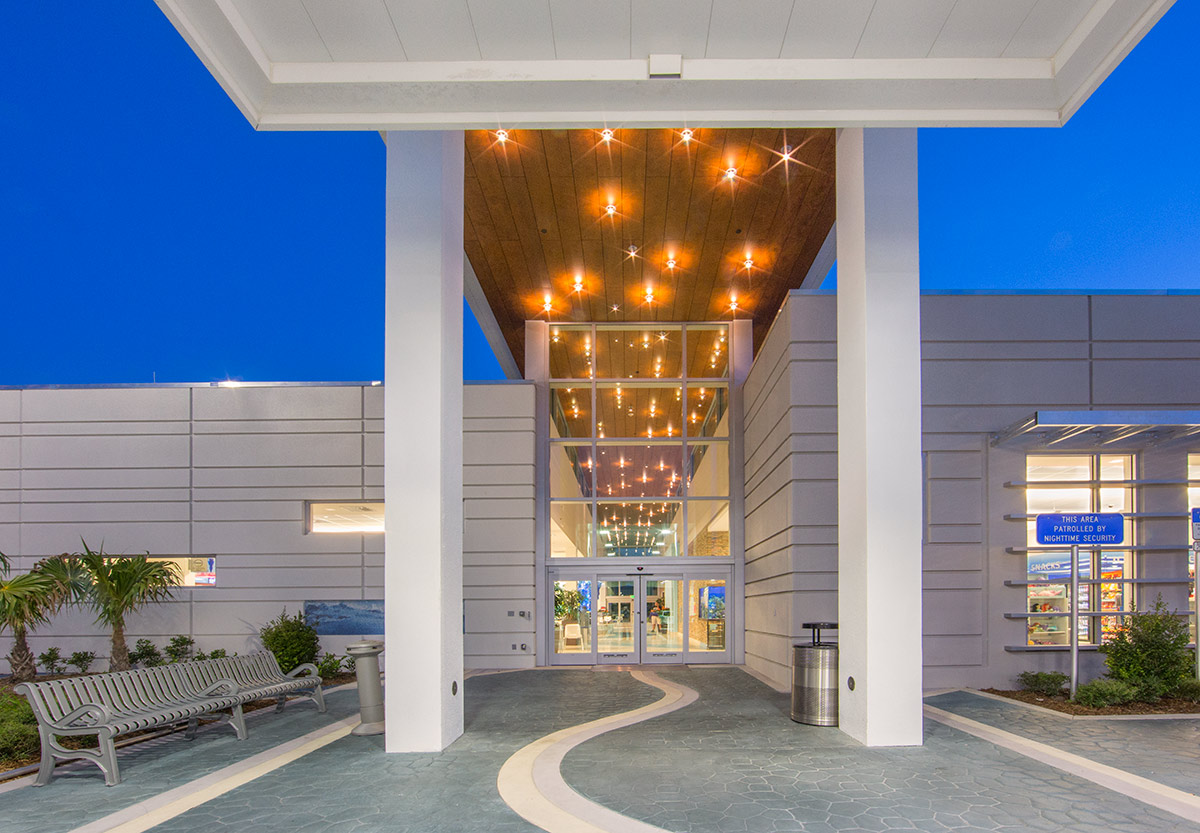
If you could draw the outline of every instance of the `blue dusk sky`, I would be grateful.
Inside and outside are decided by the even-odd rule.
[[[362,381],[382,378],[384,147],[377,133],[255,133],[153,3],[40,0],[0,6],[0,147],[4,162],[0,188],[0,277],[5,311],[0,336],[0,385],[216,381]],[[1193,53],[1200,38],[1200,2],[1179,2],[1063,129],[924,129],[920,137],[921,260],[923,289],[1096,290],[1200,290],[1200,121],[1195,104],[1200,72]],[[502,378],[475,322],[467,314],[465,379]]]

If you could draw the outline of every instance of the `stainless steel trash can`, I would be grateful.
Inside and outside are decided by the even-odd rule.
[[[838,648],[836,643],[821,642],[821,629],[837,629],[837,622],[808,622],[802,626],[813,631],[812,643],[794,646],[791,715],[793,721],[815,726],[838,726]]]

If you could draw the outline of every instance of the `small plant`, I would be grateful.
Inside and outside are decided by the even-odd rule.
[[[57,675],[63,673],[65,667],[58,647],[50,647],[45,651],[38,655],[38,663],[45,673],[52,675]]]
[[[342,666],[342,658],[332,653],[325,653],[317,663],[318,674],[322,677],[331,677],[338,674]]]
[[[218,659],[227,658],[228,654],[226,649],[222,649],[218,648],[211,651],[208,655],[208,659]]]
[[[94,662],[96,655],[94,651],[74,651],[66,661],[67,665],[76,669],[81,674],[86,674],[92,663]]]
[[[1093,708],[1102,708],[1132,702],[1139,699],[1139,690],[1133,685],[1125,681],[1108,678],[1101,678],[1077,687],[1075,702],[1081,705]]]
[[[343,666],[346,672],[350,674],[354,674],[356,670],[356,657],[347,654],[343,659]]]
[[[1022,689],[1030,691],[1049,697],[1060,694],[1069,679],[1069,675],[1059,672],[1022,672],[1017,677],[1018,683]]]
[[[171,638],[165,649],[165,653],[168,660],[171,664],[185,662],[192,658],[195,650],[195,640],[189,636],[181,635],[176,635]]]
[[[274,654],[282,671],[286,673],[302,664],[315,662],[320,647],[319,638],[314,623],[307,620],[303,611],[298,612],[293,616],[288,615],[285,608],[279,617],[269,622],[260,631],[263,646]]]
[[[1164,693],[1192,674],[1193,655],[1188,646],[1190,639],[1187,621],[1167,608],[1160,595],[1151,610],[1130,614],[1112,640],[1101,645],[1099,649],[1105,656],[1111,678],[1149,687],[1152,681],[1162,682]]]
[[[140,639],[136,642],[134,650],[130,652],[129,658],[132,663],[139,663],[144,667],[152,667],[164,664],[164,658],[162,652],[148,639]]]
[[[1194,703],[1200,703],[1200,680],[1193,678],[1189,678],[1178,684],[1171,693],[1171,696]]]

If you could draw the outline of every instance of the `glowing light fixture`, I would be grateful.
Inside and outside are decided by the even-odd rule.
[[[677,266],[677,261],[673,258],[669,258],[666,262],[666,269],[673,269]]]
[[[501,144],[506,143],[509,137],[508,131],[503,129],[499,129],[495,132],[496,140]]]
[[[612,129],[606,128],[601,131],[601,138],[605,143],[609,142],[613,139],[614,133]]]
[[[753,267],[754,263],[753,259],[748,255],[743,262],[744,267],[749,270]]]
[[[579,293],[583,291],[582,275],[576,274],[573,287],[575,292]]]
[[[680,131],[680,138],[685,144],[689,143],[692,139],[694,134],[692,130],[687,128],[685,128]]]
[[[724,179],[731,181],[735,180],[737,176],[737,167],[728,167],[724,172]]]
[[[552,307],[551,297],[548,293],[544,296],[543,309],[547,312],[551,311]]]
[[[612,203],[608,203],[604,208],[606,215],[611,216],[615,215],[617,210],[616,206]]]
[[[654,296],[653,289],[651,286],[647,285],[645,292],[645,301],[649,304],[654,302]]]
[[[630,244],[626,249],[627,253],[631,256],[635,256],[638,251],[638,247],[634,244]]]
[[[738,308],[738,303],[736,295],[730,295],[730,304],[729,306],[731,311],[736,311]],[[701,391],[701,395],[703,398],[703,388]]]

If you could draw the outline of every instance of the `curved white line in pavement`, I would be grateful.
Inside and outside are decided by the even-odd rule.
[[[652,672],[638,669],[631,672],[633,677],[664,692],[663,698],[646,706],[561,730],[538,739],[514,753],[503,765],[498,775],[497,786],[502,799],[524,819],[550,833],[664,833],[663,829],[625,816],[585,798],[570,787],[562,778],[560,766],[566,754],[575,747],[601,734],[669,713],[689,705],[699,697],[698,693],[690,688],[664,680]]]

